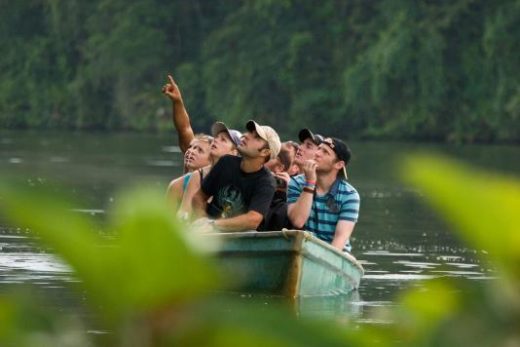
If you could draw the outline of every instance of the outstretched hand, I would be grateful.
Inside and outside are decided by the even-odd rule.
[[[167,95],[173,102],[177,102],[182,101],[182,96],[180,90],[178,86],[171,75],[168,75],[168,83],[163,86],[162,90],[163,94]]]

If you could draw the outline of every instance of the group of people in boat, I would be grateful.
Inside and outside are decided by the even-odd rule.
[[[262,231],[290,229],[305,229],[340,250],[351,252],[350,238],[359,216],[360,198],[358,192],[347,180],[347,167],[352,154],[347,144],[337,138],[323,136],[305,128],[298,132],[299,143],[292,141],[281,142],[278,133],[270,126],[259,124],[253,120],[248,121],[242,130],[228,128],[223,122],[217,121],[211,126],[211,134],[194,134],[180,89],[172,77],[168,75],[168,81],[163,87],[162,92],[171,99],[173,123],[179,135],[179,146],[184,155],[184,175],[170,182],[167,195],[175,208],[179,218],[192,222],[193,226],[203,231],[217,231],[234,232],[254,230]]]

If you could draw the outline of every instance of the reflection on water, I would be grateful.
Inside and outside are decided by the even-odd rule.
[[[297,304],[297,314],[302,317],[326,317],[341,320],[354,320],[361,323],[386,323],[372,320],[370,313],[374,308],[394,305],[396,296],[406,288],[421,287],[425,281],[440,277],[458,277],[479,281],[493,278],[494,272],[476,258],[483,251],[465,248],[448,227],[428,208],[421,202],[421,192],[402,184],[394,174],[397,160],[413,146],[443,152],[470,161],[474,164],[512,174],[519,173],[519,148],[512,146],[474,146],[414,145],[395,143],[351,143],[353,157],[349,170],[352,183],[360,193],[362,201],[360,219],[352,240],[354,255],[362,262],[366,272],[358,291],[351,295],[328,298],[301,298]],[[15,132],[0,132],[0,176],[16,176],[29,186],[46,185],[58,191],[62,190],[78,199],[75,211],[100,219],[104,218],[117,197],[116,191],[125,186],[146,181],[164,189],[171,179],[182,173],[182,155],[169,136],[126,134],[82,134]],[[17,283],[30,283],[57,297],[61,295],[63,287],[75,280],[69,268],[28,239],[27,232],[0,222],[0,292]]]

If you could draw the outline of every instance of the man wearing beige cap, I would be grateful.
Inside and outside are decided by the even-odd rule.
[[[243,135],[238,150],[242,157],[228,156],[222,157],[203,181],[200,189],[196,194],[193,201],[193,212],[198,216],[204,217],[194,222],[194,227],[200,230],[215,229],[225,231],[240,231],[257,229],[268,211],[275,191],[275,180],[269,170],[264,167],[265,162],[277,157],[281,147],[281,143],[278,135],[275,130],[268,126],[260,125],[253,121],[249,121],[246,125],[246,131]]]

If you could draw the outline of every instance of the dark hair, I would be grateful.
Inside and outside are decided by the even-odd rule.
[[[290,167],[292,163],[290,154],[288,149],[282,147],[279,152],[278,156],[277,156],[283,166],[283,171],[287,171]]]
[[[290,140],[285,142],[284,141],[283,145],[291,146],[295,151],[297,151],[299,147],[299,144],[297,142]]]

